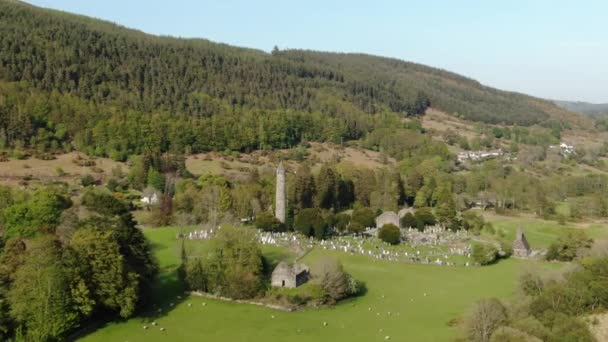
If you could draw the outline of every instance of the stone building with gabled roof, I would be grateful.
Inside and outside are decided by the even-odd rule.
[[[525,236],[521,227],[519,228],[518,228],[515,241],[513,243],[513,256],[518,257],[529,257],[531,253],[531,249],[529,244]]]
[[[272,273],[271,280],[271,286],[276,287],[294,288],[303,284],[308,281],[310,272],[308,267],[303,264],[293,263],[295,264],[289,264],[285,261],[281,261],[275,268]]]

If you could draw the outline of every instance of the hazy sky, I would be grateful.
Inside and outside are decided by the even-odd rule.
[[[146,0],[28,0],[33,4],[101,18],[150,33],[186,37],[199,37],[225,43],[270,51],[273,46],[344,52],[361,52],[403,59],[446,69],[474,78],[487,85],[547,98],[596,102],[608,102],[608,0],[428,0],[410,1],[306,0],[302,1],[274,0],[176,0],[168,1]]]

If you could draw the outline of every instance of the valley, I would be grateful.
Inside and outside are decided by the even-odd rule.
[[[285,48],[257,49],[240,47],[200,38],[183,38],[151,34],[108,21],[11,0],[0,0],[0,341],[349,341],[595,342],[605,340],[608,303],[608,121],[604,105],[553,100],[491,87],[462,74],[410,61],[367,54]],[[438,44],[446,51],[473,53],[470,47]],[[502,45],[504,37],[491,35],[492,41]],[[145,5],[141,17],[155,6]]]

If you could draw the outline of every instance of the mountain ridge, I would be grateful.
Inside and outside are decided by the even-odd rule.
[[[0,57],[0,87],[7,100],[0,99],[0,139],[4,145],[30,147],[56,139],[55,145],[91,149],[99,155],[110,155],[114,150],[123,153],[142,153],[146,144],[148,149],[188,151],[231,150],[243,151],[262,148],[285,148],[306,140],[338,142],[361,139],[382,125],[382,113],[408,118],[423,115],[430,106],[462,119],[491,124],[566,128],[589,126],[586,117],[558,107],[551,102],[523,94],[498,90],[452,72],[402,60],[359,53],[335,53],[293,49],[268,52],[217,43],[203,39],[157,36],[98,19],[33,6],[16,1],[0,0]],[[137,132],[156,132],[156,140],[144,143]],[[171,138],[165,138],[170,129],[176,130]],[[42,150],[48,150],[49,146],[38,146]]]
[[[588,115],[592,117],[604,114],[608,114],[608,103],[593,103],[582,101],[574,101],[552,100],[555,104],[567,110],[579,113]]]

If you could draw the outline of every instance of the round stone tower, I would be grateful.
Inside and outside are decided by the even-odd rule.
[[[275,216],[280,222],[285,223],[286,211],[286,179],[285,170],[281,161],[276,170],[276,187],[275,212]]]

